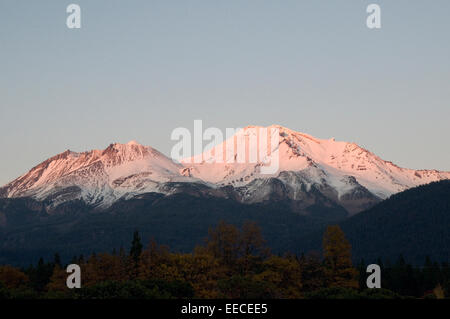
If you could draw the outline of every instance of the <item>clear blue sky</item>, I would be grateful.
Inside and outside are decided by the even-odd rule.
[[[278,124],[319,137],[355,142],[384,158],[405,167],[450,170],[450,34],[450,0],[402,0],[390,1],[334,0],[320,1],[282,0],[124,1],[102,0],[45,1],[1,0],[0,6],[0,184],[6,183],[47,158],[68,149],[80,151],[106,147],[112,142],[135,140],[170,154],[170,133],[178,126],[192,128],[194,119],[203,119],[204,125],[222,128]],[[381,4],[383,29],[374,31],[366,27],[366,6],[371,3]],[[78,3],[82,10],[82,30],[69,30],[66,26],[66,5]]]

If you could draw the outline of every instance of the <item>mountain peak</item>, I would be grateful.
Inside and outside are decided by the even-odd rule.
[[[115,142],[110,144],[109,147],[120,148],[138,147],[139,148],[150,148],[146,146],[141,144],[135,140],[130,140],[129,142],[125,143],[121,143]]]
[[[133,146],[131,145],[136,145],[143,146],[137,142],[138,141],[132,140],[130,141],[125,145]]]
[[[195,160],[182,161],[178,164],[152,147],[142,145],[133,140],[125,144],[115,143],[102,150],[96,150],[80,153],[67,151],[48,159],[17,179],[0,189],[0,196],[13,197],[31,196],[38,199],[57,198],[61,202],[80,197],[90,204],[110,204],[121,197],[148,192],[166,192],[164,183],[183,182],[198,182],[207,184],[214,188],[229,185],[241,190],[255,188],[269,180],[277,179],[284,184],[288,193],[296,199],[303,190],[313,187],[323,187],[340,198],[349,198],[355,195],[357,191],[368,191],[379,198],[384,198],[408,188],[434,181],[450,178],[450,172],[429,171],[404,169],[384,160],[354,143],[337,141],[333,138],[322,139],[278,125],[265,126],[248,126],[226,141],[201,154],[195,155]],[[261,128],[277,129],[280,138],[276,148],[278,154],[277,171],[270,175],[263,175],[260,168],[265,165],[264,158],[266,150],[261,149]],[[238,152],[243,150],[231,142],[241,141],[242,134],[245,138],[245,156],[237,156]],[[216,154],[227,157],[220,161],[215,160]],[[61,190],[70,190],[70,194]],[[233,157],[235,161],[227,161]]]
[[[387,162],[357,144],[343,141],[337,141],[334,137],[322,139],[278,125],[263,126],[251,125],[238,132],[233,137],[202,154],[196,155],[195,160],[182,162],[186,164],[192,163],[192,176],[213,183],[224,185],[230,184],[240,187],[249,183],[253,180],[280,176],[285,172],[294,172],[303,174],[315,174],[313,183],[321,184],[324,179],[330,185],[342,188],[342,193],[348,190],[340,184],[352,175],[358,183],[380,198],[385,198],[395,193],[411,187],[450,177],[450,172],[439,172],[423,174],[414,170],[401,168]],[[279,153],[278,172],[272,176],[265,176],[260,174],[260,168],[263,164],[259,159],[257,163],[249,161],[249,149],[257,150],[253,153],[261,154],[260,144],[254,137],[261,134],[261,129],[277,129],[280,137],[277,149]],[[216,162],[213,154],[220,154],[223,158],[226,150],[233,154],[233,158],[238,158],[237,149],[233,142],[238,135],[250,136],[254,138],[246,140],[245,163],[239,163],[213,164]],[[267,134],[274,134],[270,130]],[[310,170],[316,170],[314,173]]]

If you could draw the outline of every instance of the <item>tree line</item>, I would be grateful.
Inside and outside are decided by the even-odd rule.
[[[450,269],[448,263],[439,264],[427,258],[423,268],[414,268],[401,257],[394,264],[377,261],[381,268],[382,289],[366,289],[366,265],[363,260],[356,266],[352,265],[351,246],[339,226],[329,226],[324,233],[322,254],[315,252],[300,255],[290,254],[278,255],[272,253],[261,234],[260,228],[253,222],[246,222],[239,228],[221,221],[215,228],[211,228],[203,245],[199,245],[190,253],[171,252],[168,246],[160,245],[152,239],[145,248],[138,232],[134,233],[131,248],[127,251],[122,248],[117,251],[75,257],[70,261],[81,267],[81,289],[68,289],[66,285],[67,273],[58,253],[52,262],[46,262],[41,258],[37,264],[23,269],[6,265],[0,267],[0,299],[47,299],[68,298],[85,299],[136,298],[140,299],[199,298],[257,298],[274,298],[278,299],[301,298],[442,298],[450,297]]]

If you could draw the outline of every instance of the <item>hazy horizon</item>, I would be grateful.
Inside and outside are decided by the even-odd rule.
[[[0,77],[0,185],[6,184],[46,159],[68,149],[78,152],[105,148],[113,142],[126,143],[131,140],[153,147],[168,155],[175,142],[170,140],[171,131],[179,126],[192,129],[194,120],[202,118],[204,127],[235,128],[256,125],[266,126],[276,124],[323,139],[335,138],[340,141],[354,142],[384,159],[405,168],[450,170],[450,151],[447,140],[450,135],[450,42],[448,38],[450,1],[438,0],[431,3],[422,0],[410,1],[300,1],[288,0],[282,3],[271,1],[152,1],[80,1],[64,2],[48,0],[36,2],[19,0],[0,3],[0,61],[2,69]],[[380,4],[382,12],[382,29],[370,31],[365,25],[367,5],[371,3]],[[82,29],[72,31],[66,27],[66,6],[70,3],[80,4],[82,12]]]

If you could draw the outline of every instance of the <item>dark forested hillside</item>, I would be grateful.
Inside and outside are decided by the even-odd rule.
[[[363,258],[367,261],[374,261],[379,257],[393,261],[401,255],[408,261],[418,265],[422,265],[427,256],[439,261],[446,262],[450,261],[450,181],[441,181],[417,187],[394,195],[370,209],[341,222],[340,225],[351,243],[354,260]],[[321,231],[311,235],[303,237],[299,246],[306,250],[315,249],[320,249]]]
[[[450,181],[442,181],[422,186],[394,195],[389,199],[362,213],[342,223],[342,227],[352,243],[354,255],[372,259],[381,256],[392,260],[402,253],[410,262],[422,263],[427,255],[436,260],[445,261],[450,261]]]
[[[159,243],[168,245],[175,251],[189,252],[197,245],[202,243],[208,233],[208,229],[222,220],[238,226],[247,220],[254,221],[261,226],[263,234],[274,252],[294,251],[296,247],[298,236],[320,229],[330,220],[336,221],[348,214],[340,206],[326,207],[318,205],[309,207],[312,217],[292,212],[290,203],[281,201],[268,204],[247,205],[231,200],[209,197],[201,197],[179,194],[168,196],[152,193],[148,193],[131,200],[118,202],[108,210],[100,212],[90,209],[79,202],[74,202],[48,214],[39,202],[22,199],[14,200],[4,199],[0,201],[0,263],[29,264],[40,257],[51,258],[55,252],[59,252],[64,261],[75,255],[108,251],[127,247],[129,240],[129,234],[138,229],[146,243],[153,238]]]
[[[50,258],[58,251],[64,261],[76,255],[110,251],[114,249],[127,248],[130,233],[138,229],[145,243],[153,238],[159,243],[170,246],[174,251],[189,252],[207,236],[208,229],[222,220],[238,226],[247,220],[256,221],[273,252],[280,253],[288,251],[297,254],[314,250],[321,250],[322,236],[326,225],[339,223],[352,244],[353,258],[356,262],[363,258],[367,261],[372,261],[379,257],[395,261],[401,254],[409,262],[421,265],[428,255],[436,261],[449,261],[450,245],[450,181],[443,181],[419,187],[397,194],[368,210],[345,220],[346,211],[341,207],[310,206],[310,214],[302,215],[292,211],[290,203],[285,201],[275,201],[268,204],[245,205],[232,200],[210,197],[202,197],[180,194],[168,196],[152,193],[140,195],[136,199],[118,202],[106,211],[98,212],[80,202],[71,202],[48,215],[44,204],[28,199],[0,199],[0,264],[29,264],[41,257]]]

